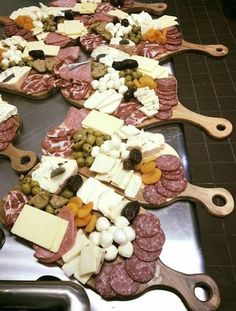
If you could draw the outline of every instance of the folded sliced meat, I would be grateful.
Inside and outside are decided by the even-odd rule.
[[[113,6],[108,2],[103,2],[97,6],[96,13],[109,12],[111,10],[115,9],[114,6]]]
[[[88,26],[92,24],[92,22],[91,22],[93,18],[94,15],[78,15],[80,16],[76,16],[75,19],[76,20],[81,20],[79,21],[83,22],[84,26]]]
[[[81,46],[85,49],[84,50],[91,53],[94,49],[100,45],[104,45],[108,43],[107,42],[101,35],[92,33],[89,33],[84,36],[83,35],[80,39]]]
[[[62,47],[66,45],[70,42],[72,41],[72,39],[66,36],[53,32],[49,32],[46,37],[45,42],[46,44],[60,46]]]
[[[133,111],[137,110],[140,106],[140,104],[136,102],[129,102],[127,103],[121,103],[118,108],[114,115],[118,118],[122,120],[124,120],[130,116]]]
[[[87,116],[90,111],[84,108],[79,109],[72,107],[71,107],[68,112],[64,121],[64,123],[67,127],[67,128],[76,130],[81,128],[81,126],[83,119]]]
[[[86,64],[82,65],[75,69],[70,71],[69,74],[70,79],[75,80],[80,80],[88,82],[91,82],[93,80],[91,72],[91,63]]]
[[[51,263],[56,261],[60,259],[65,253],[71,249],[75,242],[76,234],[77,231],[76,228],[74,220],[74,216],[70,209],[66,208],[68,207],[62,207],[58,215],[58,217],[59,217],[68,221],[69,222],[65,235],[61,244],[58,252],[55,253],[48,250],[37,245],[33,246],[36,251],[37,252],[33,255],[40,260],[39,261],[46,263]]]
[[[98,21],[108,22],[107,23],[114,21],[113,20],[113,16],[108,14],[105,12],[99,12],[101,13],[96,13],[91,19],[90,24],[94,23]]]
[[[77,46],[70,46],[72,47],[68,47],[60,49],[59,54],[58,52],[57,58],[59,61],[63,61],[67,59],[68,60],[74,61],[78,59],[80,50],[81,49]]]
[[[133,125],[135,126],[141,124],[146,118],[147,120],[147,116],[144,113],[137,109],[138,110],[133,111],[125,120],[125,124],[127,125],[131,124],[129,125]]]
[[[70,7],[70,8],[74,7],[74,5],[78,2],[75,0],[56,0],[51,2],[50,1],[49,6],[60,7]]]
[[[23,207],[27,202],[28,200],[26,196],[21,192],[18,190],[13,190],[9,192],[7,196],[6,201],[3,208],[5,216],[4,214],[5,219],[4,223],[7,228],[11,227],[15,222],[19,214]]]
[[[38,93],[38,92],[50,90],[59,86],[59,80],[55,78],[50,74],[30,74],[23,83],[22,86],[22,92],[29,94]]]
[[[136,54],[146,57],[151,58],[153,58],[159,54],[162,53],[166,52],[166,47],[165,49],[164,45],[160,45],[157,43],[143,42],[138,45],[137,46],[136,50]]]
[[[61,86],[61,91],[64,97],[77,100],[82,100],[88,98],[92,91],[93,91],[91,87],[90,83],[89,83],[85,81],[74,81],[76,82],[71,82],[66,84],[65,86]]]

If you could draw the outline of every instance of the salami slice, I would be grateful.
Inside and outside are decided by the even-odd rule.
[[[0,151],[5,149],[8,145],[10,143],[6,142],[0,142]]]
[[[175,51],[180,49],[182,45],[182,41],[181,44],[177,45],[170,44],[166,43],[165,46],[165,48],[169,51]]]
[[[163,99],[160,98],[159,100],[160,104],[165,105],[171,106],[172,107],[178,104],[178,97],[177,97],[174,99],[169,100],[171,99],[165,99],[161,98]]]
[[[11,142],[15,136],[15,130],[12,128],[9,129],[4,131],[1,131],[0,134],[0,142],[4,143],[7,142]]]
[[[155,114],[155,117],[161,120],[167,120],[171,118],[173,114],[172,110],[171,109],[167,110],[157,111],[159,112]]]
[[[6,121],[5,121],[1,123],[0,124],[0,131],[4,131],[9,129],[15,126],[15,122],[13,117],[8,118]]]
[[[143,261],[134,255],[133,254],[130,258],[125,261],[125,268],[128,274],[134,281],[142,283],[145,283],[149,281],[155,276],[156,268],[156,263],[155,261],[149,262]]]
[[[145,186],[145,187],[143,191],[143,196],[146,201],[152,204],[156,205],[160,205],[166,202],[166,197],[163,196],[157,192],[154,185]]]
[[[140,247],[139,246],[136,241],[133,241],[133,245],[134,251],[135,256],[137,257],[141,260],[146,262],[150,262],[154,261],[158,259],[161,253],[162,249],[160,249],[156,251],[146,251]]]
[[[136,217],[133,223],[134,229],[136,234],[142,237],[150,237],[157,234],[158,233],[160,228],[160,224],[159,220],[154,214],[148,213],[146,214],[141,214]]]
[[[170,89],[172,87],[176,87],[176,82],[175,78],[171,77],[167,78],[164,78],[158,79],[158,88],[165,88]]]
[[[167,105],[159,104],[159,111],[164,111],[169,110],[173,107]]]
[[[170,34],[177,33],[180,31],[174,26],[170,26],[172,27],[168,27],[167,32],[168,36]]]
[[[113,269],[113,265],[109,264],[103,264],[101,269],[98,275],[96,275],[95,280],[95,288],[98,293],[103,297],[108,298],[114,297],[116,294],[110,285],[109,281]]]
[[[135,126],[141,123],[146,119],[147,119],[147,116],[141,111],[137,109],[138,110],[133,111],[125,120],[125,124],[128,125],[133,125]]]
[[[159,182],[155,184],[155,187],[158,193],[159,193],[167,198],[174,198],[180,193],[172,191],[171,191],[165,188],[162,183],[161,180]]]
[[[144,249],[146,251],[154,252],[160,250],[162,247],[165,241],[165,237],[164,233],[160,227],[159,233],[154,236],[146,238],[141,237],[137,235],[135,240],[140,248]]]
[[[184,176],[184,172],[174,173],[171,172],[167,173],[166,172],[162,172],[162,176],[163,178],[176,181],[180,179],[183,179],[185,175]]]
[[[161,155],[163,156],[159,156],[156,160],[156,165],[160,170],[169,171],[167,172],[177,170],[181,163],[179,159],[179,158],[173,155]]]
[[[162,183],[164,187],[171,191],[177,192],[181,192],[180,193],[185,190],[187,186],[187,182],[186,178],[185,178],[178,180],[171,180],[163,178],[162,179]]]
[[[129,296],[136,292],[138,290],[140,283],[133,280],[127,273],[125,267],[125,262],[121,262],[114,265],[110,277],[110,285],[115,292],[119,295],[124,296]]]

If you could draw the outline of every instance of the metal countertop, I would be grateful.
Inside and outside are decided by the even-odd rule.
[[[161,260],[168,266],[178,271],[185,273],[195,273],[204,272],[204,262],[199,239],[195,207],[188,202],[180,201],[169,206],[155,211],[153,211],[160,219],[162,227],[166,235],[166,241],[161,256]],[[21,133],[14,142],[15,146],[22,149],[35,151],[39,156],[41,155],[40,144],[41,141],[49,129],[60,124],[63,120],[70,106],[62,97],[59,92],[46,100],[36,101],[15,95],[5,93],[1,92],[3,99],[16,106],[23,121],[24,126]],[[33,255],[34,251],[25,243],[6,232],[6,241],[3,247],[0,251],[0,280],[27,280],[34,281],[45,275],[55,276],[65,281],[69,280],[60,268],[56,266],[48,266],[38,263],[36,259]],[[186,309],[180,299],[174,294],[170,292],[162,290],[153,290],[148,292],[136,299],[128,301],[105,301],[98,295],[91,290],[86,289],[91,305],[91,310],[95,311],[102,310],[104,311],[115,310],[129,311],[132,307],[136,310],[144,310],[147,305],[149,311],[153,311],[158,309],[158,311],[181,311]],[[190,178],[184,137],[181,125],[169,124],[171,125],[154,128],[151,131],[157,131],[164,134],[167,142],[178,152],[184,165],[186,175]],[[19,177],[11,168],[10,161],[0,158],[0,199],[17,183]],[[12,1],[0,0],[0,9],[1,15],[8,15],[20,5],[21,7],[38,4],[38,2],[31,0]]]

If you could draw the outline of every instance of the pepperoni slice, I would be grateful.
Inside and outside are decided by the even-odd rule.
[[[171,180],[163,178],[162,179],[162,183],[164,187],[171,191],[176,192],[181,192],[185,190],[187,186],[187,182],[186,178],[185,178],[178,180]]]
[[[158,259],[161,253],[162,249],[160,249],[156,251],[146,251],[140,247],[139,246],[136,241],[133,241],[134,252],[135,256],[139,258],[139,259],[143,261],[148,262],[154,261]]]
[[[172,110],[170,108],[169,110],[165,110],[159,111],[159,112],[155,114],[155,117],[161,120],[166,120],[171,118],[173,114]]]
[[[157,251],[161,249],[163,245],[165,240],[165,236],[164,233],[160,227],[159,233],[154,236],[146,238],[141,237],[137,235],[135,241],[137,242],[138,246],[145,250],[145,251],[149,251],[152,252]]]
[[[159,232],[160,228],[160,223],[158,218],[154,215],[150,213],[146,214],[141,214],[136,217],[133,223],[134,229],[136,234],[142,237],[150,237],[157,234]]]
[[[156,159],[156,166],[160,169],[164,171],[172,171],[178,169],[181,163],[178,157],[177,157],[173,155],[162,155]]]
[[[98,275],[96,275],[95,280],[95,288],[98,293],[103,297],[107,298],[114,297],[116,294],[112,288],[109,283],[110,276],[112,272],[113,268],[113,266],[109,264],[104,264],[103,263],[102,268]]]
[[[146,262],[141,260],[134,255],[133,254],[130,258],[125,261],[125,268],[128,274],[134,281],[142,283],[145,283],[149,281],[154,277],[156,270],[156,262],[154,261],[150,262]]]
[[[131,295],[137,291],[139,287],[140,283],[133,280],[127,273],[125,267],[125,262],[121,262],[114,265],[110,277],[110,285],[115,292],[119,295],[123,296],[127,296]]]
[[[171,171],[170,173],[162,173],[162,177],[166,179],[172,180],[176,181],[184,178],[185,174],[184,176],[184,172],[174,173],[172,175]]]
[[[166,197],[163,196],[157,192],[154,185],[149,185],[151,186],[145,186],[144,190],[143,191],[143,196],[146,201],[154,205],[160,205],[166,202]]]
[[[162,183],[161,180],[159,182],[155,184],[156,191],[167,198],[174,198],[180,193],[172,191],[171,191],[165,188]]]

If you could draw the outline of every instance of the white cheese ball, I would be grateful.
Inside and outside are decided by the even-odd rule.
[[[106,83],[105,82],[101,82],[101,84],[99,81],[99,84],[98,89],[100,93],[102,93],[106,91],[107,89]]]
[[[123,95],[128,89],[129,88],[125,85],[121,85],[118,90],[118,93]]]
[[[118,251],[119,255],[126,258],[130,258],[132,256],[133,252],[133,246],[131,242],[127,242],[126,244],[122,245],[121,244],[118,248]]]
[[[129,224],[129,222],[127,218],[123,216],[119,216],[115,218],[114,223],[117,228],[122,229],[128,226]]]
[[[98,246],[100,245],[100,237],[101,233],[97,231],[95,231],[89,234],[89,240],[93,243]]]
[[[125,78],[123,77],[119,79],[121,85],[125,85]]]
[[[128,158],[129,156],[130,151],[128,150],[123,150],[121,153],[121,160],[124,160]]]
[[[114,84],[112,80],[109,80],[107,83],[107,88],[109,89],[113,89],[114,88]]]
[[[2,59],[1,63],[3,64],[1,65],[8,66],[9,64],[9,60],[5,58],[3,59]]]
[[[107,248],[111,246],[113,242],[113,237],[112,233],[108,232],[110,231],[105,230],[101,232],[100,239],[100,244],[103,248]]]
[[[96,230],[101,232],[102,231],[106,230],[110,227],[110,223],[108,219],[105,217],[99,217],[96,223]]]
[[[93,146],[92,150],[91,151],[91,156],[95,158],[99,153],[100,151],[100,147],[98,146]]]
[[[121,245],[123,245],[127,243],[128,241],[126,233],[125,234],[124,230],[120,229],[118,229],[114,232],[113,237],[114,241],[118,244]]]
[[[113,236],[114,234],[114,233],[118,228],[115,226],[113,225],[108,228],[108,232],[110,232]]]
[[[91,83],[92,88],[95,90],[97,90],[99,86],[99,81],[97,80],[93,80]]]
[[[111,77],[113,80],[113,75],[116,71],[113,67],[109,67],[107,70],[108,73],[112,74]]]
[[[109,153],[110,156],[116,159],[119,159],[120,157],[120,151],[118,150],[111,150]]]
[[[111,150],[110,141],[105,141],[100,147],[100,151],[105,154],[108,154],[110,151]]]
[[[104,259],[107,261],[111,261],[115,259],[117,257],[118,253],[118,249],[113,245],[112,245],[104,250],[106,251]]]
[[[122,230],[126,233],[128,241],[130,241],[130,242],[134,240],[136,235],[134,229],[130,226],[128,226],[126,227]]]

